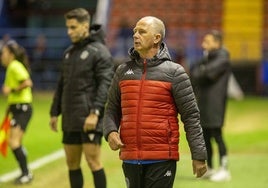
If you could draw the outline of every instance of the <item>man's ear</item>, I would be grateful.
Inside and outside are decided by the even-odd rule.
[[[158,44],[160,42],[161,38],[161,34],[155,34],[154,39],[154,44]]]

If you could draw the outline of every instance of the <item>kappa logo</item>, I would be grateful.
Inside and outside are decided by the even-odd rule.
[[[126,71],[125,74],[125,75],[129,75],[134,74],[133,70],[132,69],[128,69],[127,73]]]
[[[65,54],[65,59],[68,59],[69,57],[69,53]]]
[[[95,134],[88,134],[88,139],[89,137],[90,141],[93,141],[95,136]]]
[[[164,176],[165,177],[170,177],[172,174],[171,170],[167,170],[167,171]]]

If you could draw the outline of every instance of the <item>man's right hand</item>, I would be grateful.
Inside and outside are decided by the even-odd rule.
[[[58,118],[56,116],[52,116],[50,119],[50,122],[49,122],[51,130],[57,132],[58,130],[57,126]]]
[[[111,132],[108,136],[108,142],[111,149],[114,150],[114,151],[119,149],[120,148],[124,147],[124,145],[121,140],[120,137],[119,133],[117,132]]]
[[[193,160],[192,162],[193,170],[193,174],[195,174],[197,178],[200,178],[201,177],[206,173],[207,169],[206,163],[204,159],[204,161],[197,160]]]

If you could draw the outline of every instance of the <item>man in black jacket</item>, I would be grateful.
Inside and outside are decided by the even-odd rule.
[[[203,128],[205,140],[206,145],[208,154],[208,165],[209,169],[205,175],[205,177],[209,178],[214,181],[230,180],[230,174],[227,168],[227,152],[225,143],[222,134],[222,129],[223,125],[226,106],[227,92],[228,81],[230,74],[231,70],[230,65],[229,54],[227,50],[222,46],[222,37],[219,31],[213,30],[205,35],[202,45],[202,47],[204,50],[204,57],[191,68],[191,76],[192,82],[197,99],[199,108],[200,109],[201,125]],[[219,149],[220,163],[221,168],[217,173],[213,170],[212,157],[213,152],[212,149],[211,141],[214,137]]]
[[[96,188],[102,188],[106,187],[106,177],[100,159],[100,147],[102,135],[102,121],[104,106],[106,101],[108,89],[113,75],[113,67],[112,58],[107,48],[104,44],[103,35],[99,25],[94,25],[89,29],[90,17],[88,13],[85,9],[80,8],[69,11],[65,16],[67,32],[73,44],[65,51],[63,60],[62,71],[54,97],[50,112],[51,119],[50,124],[52,130],[57,131],[57,116],[62,115],[63,143],[68,165],[70,183],[72,188],[83,188],[83,177],[80,165],[82,152],[84,152],[88,164],[93,174],[94,182]]]

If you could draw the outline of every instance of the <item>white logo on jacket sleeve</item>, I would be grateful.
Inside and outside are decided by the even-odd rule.
[[[69,53],[65,54],[65,59],[68,59],[69,57]]]
[[[88,57],[89,53],[88,51],[83,51],[80,56],[80,58],[84,60],[85,59]]]
[[[126,73],[125,71],[125,75],[129,75],[134,74],[133,70],[131,69],[129,69]]]
[[[171,170],[167,170],[167,171],[164,175],[164,177],[170,177],[172,174]]]

